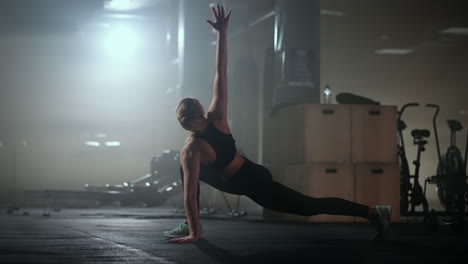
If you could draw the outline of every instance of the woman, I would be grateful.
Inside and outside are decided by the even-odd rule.
[[[307,216],[320,214],[346,215],[363,217],[377,225],[377,237],[383,237],[384,233],[388,230],[391,212],[391,206],[379,206],[373,208],[338,198],[315,198],[304,195],[272,180],[271,173],[263,166],[256,164],[239,154],[236,149],[234,140],[227,121],[227,31],[231,11],[226,17],[224,9],[218,5],[213,11],[216,21],[206,20],[217,32],[216,74],[214,82],[213,97],[206,116],[203,106],[195,98],[186,98],[181,101],[177,109],[177,117],[183,128],[191,132],[187,139],[180,156],[181,164],[181,175],[184,188],[184,203],[187,219],[175,229],[163,233],[169,237],[174,237],[169,242],[196,242],[201,236],[201,226],[199,220],[199,179],[222,191],[239,195],[245,195],[263,207],[282,212]]]

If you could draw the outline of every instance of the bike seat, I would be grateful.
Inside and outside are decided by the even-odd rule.
[[[430,135],[430,131],[426,129],[413,129],[411,132],[412,137],[421,139],[422,138],[428,138]]]
[[[456,120],[447,120],[448,125],[451,131],[453,132],[457,132],[462,130],[463,128],[460,122]]]

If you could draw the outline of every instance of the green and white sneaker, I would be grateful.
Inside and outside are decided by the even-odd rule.
[[[377,226],[377,233],[375,237],[374,236],[374,240],[379,240],[384,239],[387,235],[389,231],[390,224],[392,211],[392,207],[390,206],[376,206],[376,209],[379,215],[377,223],[375,223]]]
[[[173,229],[169,231],[164,231],[164,235],[167,237],[171,238],[175,238],[187,236],[190,234],[189,231],[189,226],[186,220],[185,220]],[[199,232],[200,230],[201,238],[203,235],[203,231],[201,223]]]

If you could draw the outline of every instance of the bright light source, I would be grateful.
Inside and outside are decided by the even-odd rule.
[[[126,182],[124,182],[123,185],[127,187],[128,186],[130,185]]]
[[[134,8],[134,4],[133,6],[132,0],[110,0],[106,2],[105,1],[104,7],[107,9],[118,11],[123,11],[128,10]]]
[[[169,191],[170,191],[174,188],[172,187],[168,187],[164,190]]]
[[[140,40],[135,32],[130,27],[122,25],[116,25],[110,27],[104,37],[102,43],[102,45],[106,52],[111,56],[118,59],[125,59],[133,56],[140,45]]]
[[[454,27],[450,28],[440,31],[440,33],[447,34],[464,35],[468,35],[468,27]]]
[[[400,49],[386,48],[388,49],[384,49],[376,50],[375,52],[376,54],[391,55],[405,55],[413,52],[413,50],[411,49]]]
[[[107,23],[99,22],[89,22],[88,25],[98,28],[108,28],[111,26]]]
[[[120,146],[120,142],[118,141],[107,141],[109,142],[105,142],[105,145],[108,147],[113,147]]]
[[[149,184],[151,183],[147,182],[144,184],[149,187],[151,185]]]
[[[86,140],[85,145],[95,147],[99,147],[100,145],[100,143],[95,141],[87,141]]]

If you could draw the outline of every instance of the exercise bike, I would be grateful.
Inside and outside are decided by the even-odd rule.
[[[436,109],[433,119],[433,126],[436,142],[437,151],[439,163],[437,169],[437,175],[427,178],[425,184],[425,190],[427,182],[428,183],[437,185],[437,194],[439,199],[445,210],[445,215],[451,217],[445,221],[445,225],[450,225],[453,231],[462,231],[464,227],[465,206],[467,202],[467,175],[466,171],[467,151],[465,151],[465,159],[462,158],[461,151],[457,148],[456,141],[456,133],[463,129],[461,123],[455,120],[447,120],[447,123],[450,129],[451,134],[450,141],[450,145],[445,154],[441,154],[436,122],[437,116],[440,110],[439,106],[434,104],[428,104],[425,106]]]
[[[404,105],[398,113],[398,143],[397,148],[398,160],[400,168],[400,211],[401,215],[427,215],[429,208],[425,193],[419,183],[419,177],[421,153],[425,151],[425,145],[428,143],[426,139],[430,136],[430,132],[427,130],[415,129],[410,132],[413,138],[413,143],[418,146],[417,157],[413,164],[415,167],[415,171],[414,175],[411,175],[405,149],[403,132],[407,127],[404,121],[401,119],[406,108],[419,106],[419,103],[410,103]],[[416,206],[423,205],[423,213],[415,212]]]

